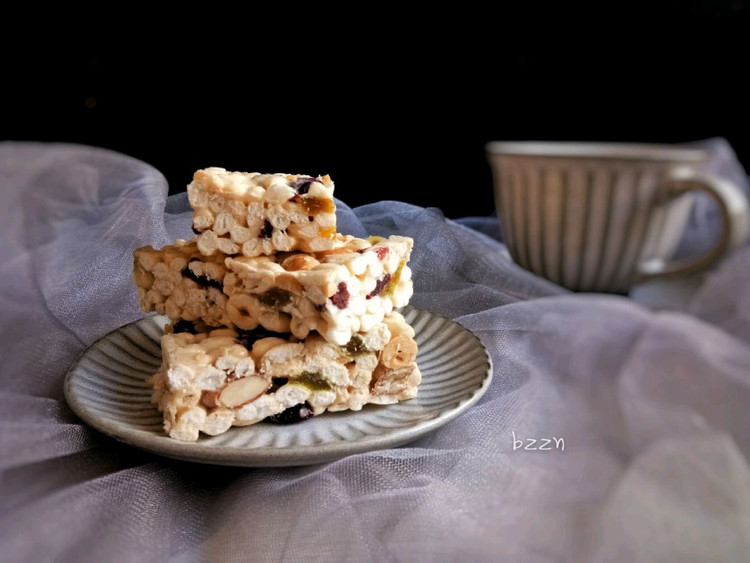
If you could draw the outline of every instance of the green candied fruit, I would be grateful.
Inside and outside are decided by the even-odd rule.
[[[396,270],[390,279],[388,284],[386,286],[379,294],[384,297],[389,296],[393,294],[399,282],[403,268],[406,263],[403,259],[399,264]]]
[[[311,391],[330,391],[332,388],[330,384],[326,381],[318,373],[304,372],[298,377],[294,378],[289,381],[289,384],[295,384],[300,385]]]
[[[367,352],[367,348],[365,347],[363,339],[358,335],[354,334],[347,344],[341,347],[345,355],[350,356],[355,356]]]
[[[290,303],[292,299],[292,294],[286,290],[278,288],[272,288],[258,296],[259,301],[264,305],[277,309],[278,309]]]

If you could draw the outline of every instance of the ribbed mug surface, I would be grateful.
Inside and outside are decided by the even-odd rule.
[[[680,240],[692,207],[693,195],[688,192],[676,197],[669,192],[670,172],[677,166],[700,163],[707,157],[701,150],[625,145],[605,145],[522,143],[489,143],[488,154],[494,177],[495,200],[503,238],[513,259],[523,267],[574,291],[626,293],[638,279],[642,266],[669,260]]]

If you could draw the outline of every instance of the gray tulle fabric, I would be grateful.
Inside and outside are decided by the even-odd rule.
[[[145,244],[160,246],[190,236],[190,213],[184,194],[169,197],[165,178],[157,169],[125,155],[84,145],[0,142],[0,273],[0,558],[4,563],[269,561],[332,562],[621,562],[748,561],[750,543],[750,248],[739,248],[712,270],[679,306],[658,307],[624,296],[572,293],[514,266],[500,239],[494,214],[448,221],[438,208],[423,208],[400,202],[381,202],[352,209],[338,200],[338,230],[360,236],[398,234],[413,236],[414,306],[450,317],[477,333],[495,363],[493,383],[479,402],[457,419],[407,446],[356,455],[326,464],[292,468],[246,468],[213,466],[172,460],[116,442],[84,425],[67,406],[62,392],[67,367],[88,345],[115,328],[142,317],[132,279],[132,249]],[[715,166],[747,188],[747,177],[724,139],[706,140],[716,151]],[[699,244],[717,227],[714,210],[698,205],[685,245]],[[551,452],[526,449],[555,437]]]

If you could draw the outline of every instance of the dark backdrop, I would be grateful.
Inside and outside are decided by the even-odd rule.
[[[352,207],[388,198],[441,208],[449,218],[493,213],[491,179],[483,148],[486,141],[534,139],[684,142],[719,136],[727,138],[748,170],[750,166],[746,77],[748,68],[747,7],[742,0],[730,2],[686,2],[682,20],[691,26],[665,47],[636,49],[641,29],[631,28],[627,42],[605,47],[591,40],[574,53],[551,45],[527,55],[512,54],[483,28],[421,33],[418,37],[391,30],[366,45],[345,42],[357,37],[356,29],[345,38],[332,32],[323,49],[306,49],[316,41],[301,42],[286,56],[271,42],[255,41],[238,46],[187,36],[167,49],[115,49],[100,41],[6,56],[0,137],[5,139],[78,142],[114,149],[146,161],[164,173],[173,193],[184,190],[194,170],[210,165],[248,171],[330,174],[336,184],[336,195]],[[650,27],[657,31],[675,20],[664,18]],[[138,37],[139,45],[148,44],[148,37]]]

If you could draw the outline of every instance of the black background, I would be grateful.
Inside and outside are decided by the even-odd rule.
[[[576,48],[566,48],[565,36],[542,37],[533,18],[523,41],[502,42],[505,32],[514,31],[514,21],[481,17],[455,19],[451,13],[442,14],[439,24],[425,22],[419,16],[365,29],[330,23],[328,28],[305,27],[304,20],[266,30],[242,28],[241,40],[226,41],[228,20],[208,27],[193,19],[167,47],[153,47],[156,28],[138,28],[123,36],[54,43],[54,49],[6,51],[0,139],[85,143],[120,151],[151,164],[165,175],[172,194],[184,190],[195,169],[210,166],[246,171],[330,174],[336,184],[336,196],[353,207],[384,199],[440,207],[448,217],[493,214],[491,178],[483,147],[490,140],[595,140],[681,142],[724,136],[733,146],[745,168],[750,170],[750,135],[748,131],[748,8],[743,0],[669,3],[656,10],[594,18],[570,37]],[[656,47],[645,44],[645,36],[664,40]],[[613,23],[622,23],[620,30],[607,38]]]

